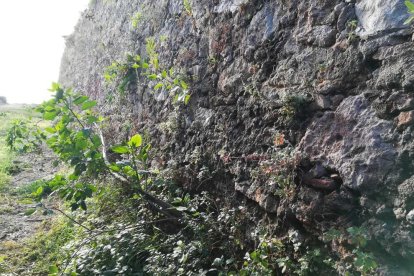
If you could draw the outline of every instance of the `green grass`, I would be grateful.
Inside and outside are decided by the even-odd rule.
[[[0,273],[8,273],[12,272],[17,273],[12,275],[49,275],[49,266],[54,265],[60,266],[64,259],[70,258],[73,249],[65,248],[65,245],[75,237],[78,231],[71,222],[64,218],[60,217],[52,220],[46,220],[34,236],[29,238],[23,242],[15,243],[8,241],[0,242],[0,248],[4,248],[5,252],[0,252]]]

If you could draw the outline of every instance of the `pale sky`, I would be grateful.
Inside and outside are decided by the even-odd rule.
[[[60,62],[64,47],[64,36],[72,33],[75,25],[82,11],[86,9],[89,0],[0,0],[0,96],[6,96],[9,103],[39,103],[51,97],[51,93],[47,91],[52,82],[58,81]]]

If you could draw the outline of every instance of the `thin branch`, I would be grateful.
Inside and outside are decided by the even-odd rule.
[[[154,221],[146,222],[134,225],[127,226],[123,228],[115,228],[103,230],[95,230],[102,234],[105,233],[115,231],[119,231],[128,229],[132,229],[147,225],[164,222],[171,221],[176,221],[179,219],[175,218],[166,218],[157,220]]]
[[[85,129],[85,125],[83,124],[75,113],[66,101],[65,102],[64,101],[65,105],[71,113],[75,118],[80,125],[81,125],[83,129]]]
[[[182,218],[183,215],[181,211],[176,210],[174,206],[156,197],[140,188],[136,188],[136,191],[148,202],[154,203],[161,208],[157,208],[163,211],[161,213],[169,217]],[[130,181],[126,178],[119,174],[109,169],[111,165],[107,158],[107,150],[105,140],[102,132],[97,124],[95,123],[96,128],[100,138],[102,146],[102,155],[104,159],[104,162],[110,173],[119,181],[124,184],[129,185]]]
[[[73,217],[70,216],[63,211],[55,207],[48,208],[48,207],[44,205],[45,208],[50,210],[54,210],[57,211],[76,224],[83,228],[89,232],[93,232],[93,230],[87,227],[73,218]]]

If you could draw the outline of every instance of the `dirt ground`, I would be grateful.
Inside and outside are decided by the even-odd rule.
[[[25,238],[30,236],[36,232],[36,230],[43,220],[50,219],[52,215],[44,215],[42,209],[37,207],[34,201],[24,196],[20,191],[36,180],[45,179],[50,179],[58,169],[52,165],[55,158],[52,153],[29,153],[22,155],[18,155],[16,159],[13,163],[13,175],[9,185],[0,195],[0,254],[7,250],[7,245],[23,242]]]
[[[20,258],[26,257],[22,251],[29,246],[33,239],[50,227],[52,220],[58,214],[49,212],[47,214],[43,208],[29,195],[36,190],[39,185],[34,185],[34,181],[52,179],[57,172],[62,172],[62,167],[56,167],[52,165],[57,158],[45,145],[33,152],[21,154],[10,152],[5,139],[8,132],[14,121],[19,120],[26,122],[34,122],[39,125],[42,119],[29,105],[0,105],[0,112],[0,230],[0,276],[19,275],[39,275],[31,273],[30,260],[23,261],[19,264]],[[54,199],[47,204],[56,207],[61,203]],[[26,267],[20,267],[22,263]]]

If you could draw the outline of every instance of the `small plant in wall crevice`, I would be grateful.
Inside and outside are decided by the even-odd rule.
[[[114,84],[121,95],[124,95],[131,83],[138,83],[138,78],[143,77],[148,81],[148,85],[152,90],[153,93],[165,93],[172,97],[174,103],[183,103],[187,105],[191,98],[189,86],[182,76],[172,67],[168,69],[162,68],[159,61],[159,55],[156,50],[156,40],[153,36],[146,39],[146,53],[148,57],[147,60],[139,55],[127,54],[124,61],[115,61],[104,70],[104,79],[108,85]]]
[[[408,12],[410,15],[408,19],[403,23],[406,24],[411,24],[414,19],[414,3],[409,0],[406,0],[405,3],[406,6],[408,10]]]

